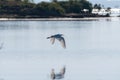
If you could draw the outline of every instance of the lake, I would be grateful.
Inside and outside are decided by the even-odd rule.
[[[57,74],[63,66],[66,66],[66,71],[65,76],[63,80],[120,80],[120,26],[120,18],[114,17],[110,17],[112,18],[99,18],[98,20],[84,21],[32,21],[26,20],[28,21],[0,21],[0,44],[3,44],[2,48],[0,51],[0,80],[51,80],[50,77],[51,69],[55,68],[54,69]],[[50,41],[51,40],[46,39],[47,37],[58,33],[63,34],[66,42],[66,49],[62,48],[60,43],[56,40],[54,44],[52,45]]]

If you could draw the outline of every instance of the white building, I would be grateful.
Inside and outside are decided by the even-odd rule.
[[[92,13],[94,14],[98,14],[99,10],[97,9],[92,9]]]
[[[103,9],[97,10],[99,9],[93,9],[92,12],[93,14],[97,14],[102,15],[110,14],[110,16],[120,16],[120,9],[118,8],[112,8],[112,10],[111,8],[109,12],[107,9]]]
[[[105,15],[109,13],[111,13],[105,9],[99,9],[101,10],[97,9],[93,9],[92,12],[94,14]]]
[[[114,8],[110,9],[110,16],[120,16],[120,9],[118,8]]]

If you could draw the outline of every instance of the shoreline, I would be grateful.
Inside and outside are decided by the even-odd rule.
[[[99,19],[106,18],[110,19],[110,16],[109,18],[107,17],[90,17],[86,18],[0,18],[0,21],[98,21]]]
[[[75,18],[63,17],[65,18],[61,17],[56,17],[52,18],[0,18],[0,21],[98,21],[102,19],[104,19],[109,20],[115,18],[120,18],[120,17],[91,17],[79,18]]]

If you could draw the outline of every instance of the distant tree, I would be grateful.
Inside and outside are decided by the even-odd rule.
[[[98,10],[102,9],[101,4],[96,4],[92,7],[95,9],[100,9]]]
[[[93,8],[96,9],[97,9],[98,5],[96,4],[94,4]]]
[[[83,9],[88,9],[90,13],[92,10],[92,5],[89,1],[85,0],[69,0],[67,1],[60,1],[59,4],[65,9],[66,13],[81,13]]]
[[[99,4],[98,7],[99,10],[102,9],[101,4]]]
[[[82,11],[84,9],[88,9],[90,14],[92,10],[92,5],[89,1],[85,0],[81,0],[80,3],[82,3]]]
[[[20,0],[14,0],[20,2],[22,1]]]
[[[28,3],[33,3],[33,0],[22,0],[23,2]]]
[[[58,0],[50,0],[53,2],[58,2]]]
[[[34,10],[33,10],[35,6],[35,4],[31,3],[24,3],[20,5],[21,9],[20,13],[21,11],[21,15],[25,16],[26,15],[35,15],[34,12]]]
[[[58,16],[64,14],[64,10],[61,6],[56,3],[52,3],[47,7],[49,7],[49,11],[50,15],[53,15]]]
[[[107,10],[107,12],[110,12],[111,11],[111,7],[108,7]]]
[[[55,3],[42,2],[42,3],[37,4],[35,8],[36,8],[35,12],[39,15],[44,16],[51,16],[49,15],[54,16],[59,16],[64,14],[64,10],[59,4]]]
[[[67,2],[63,1],[59,2],[60,5],[64,8],[66,13],[80,13],[82,8],[82,4],[75,0],[74,1],[72,0],[68,0],[70,1],[65,1]]]
[[[8,1],[6,0],[0,0],[1,1]]]

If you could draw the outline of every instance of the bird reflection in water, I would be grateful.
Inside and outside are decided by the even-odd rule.
[[[64,66],[59,73],[55,73],[54,70],[55,69],[52,69],[51,74],[51,78],[52,80],[59,79],[63,79],[65,74],[66,69],[65,66]]]

